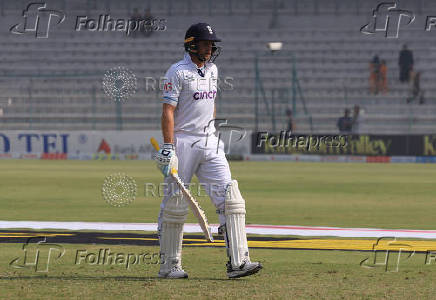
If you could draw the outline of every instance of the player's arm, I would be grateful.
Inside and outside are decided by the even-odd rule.
[[[174,142],[174,112],[176,108],[177,107],[167,103],[163,103],[163,109],[161,119],[162,133],[163,135],[164,143],[169,143],[173,144]]]
[[[163,87],[164,89],[162,100],[163,108],[161,119],[162,132],[164,141],[159,151],[154,157],[157,163],[158,167],[162,172],[167,177],[173,169],[178,170],[178,161],[175,153],[174,140],[174,116],[175,110],[178,104],[181,87],[181,81],[179,76],[174,68],[170,68],[166,73]]]
[[[175,110],[178,105],[179,98],[182,84],[182,80],[176,69],[175,70],[172,66],[165,75],[165,79],[163,83],[163,93],[161,101],[162,101],[163,107],[161,119],[162,135],[163,133],[164,144],[174,144],[174,118]]]
[[[170,174],[174,168],[177,172],[178,166],[178,161],[177,157],[175,153],[174,142],[174,113],[176,106],[168,103],[163,103],[163,110],[161,118],[162,131],[164,140],[162,146],[154,156],[154,160],[157,162],[157,166],[161,171],[165,177],[170,175]]]

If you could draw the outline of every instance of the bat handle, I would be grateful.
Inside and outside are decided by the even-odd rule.
[[[159,151],[160,148],[158,143],[156,139],[153,137],[149,139],[151,140],[150,141],[156,151]]]

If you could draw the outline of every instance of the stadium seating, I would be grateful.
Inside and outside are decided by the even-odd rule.
[[[337,133],[336,121],[343,113],[345,107],[351,108],[358,103],[364,110],[367,123],[364,130],[368,133],[430,133],[436,130],[435,74],[436,52],[431,39],[436,33],[423,31],[425,19],[436,7],[431,1],[401,1],[404,6],[417,12],[415,24],[401,30],[399,39],[386,39],[382,33],[375,35],[364,35],[358,30],[370,20],[376,1],[277,1],[278,10],[275,14],[273,1],[204,1],[200,3],[192,1],[150,1],[152,13],[155,17],[166,19],[167,30],[153,33],[148,39],[141,36],[134,38],[115,32],[74,32],[75,16],[84,14],[95,17],[110,10],[112,18],[128,18],[133,8],[138,7],[142,13],[147,4],[142,1],[53,1],[48,3],[67,12],[67,21],[51,29],[49,39],[37,39],[31,34],[15,35],[5,31],[1,32],[0,106],[0,129],[64,129],[84,130],[117,128],[116,105],[103,91],[101,84],[104,73],[111,68],[124,65],[137,76],[137,93],[122,103],[123,129],[156,129],[160,127],[159,89],[146,86],[146,78],[159,79],[170,65],[183,56],[182,42],[186,28],[192,23],[205,19],[214,26],[223,40],[223,51],[217,61],[221,80],[227,77],[233,83],[233,89],[222,88],[217,100],[217,117],[228,119],[230,123],[250,129],[255,129],[255,57],[259,56],[260,76],[266,95],[267,107],[263,98],[259,98],[259,130],[286,129],[285,108],[292,105],[292,56],[270,53],[266,46],[267,42],[280,41],[284,42],[283,53],[295,53],[298,78],[303,93],[297,97],[296,123],[298,132]],[[423,106],[416,103],[406,104],[410,86],[398,83],[398,53],[405,42],[414,52],[416,70],[422,71],[421,86],[425,90],[426,102]],[[376,54],[387,61],[389,93],[373,95],[369,92],[369,61]],[[1,8],[3,16],[0,20],[2,28],[8,28],[22,20],[23,1],[4,1]],[[274,13],[277,17],[277,23],[270,29]],[[309,114],[304,113],[302,101],[303,97]]]

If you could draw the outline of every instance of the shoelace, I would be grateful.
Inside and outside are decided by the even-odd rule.
[[[170,272],[180,271],[184,272],[184,270],[179,266],[174,266],[171,270]]]

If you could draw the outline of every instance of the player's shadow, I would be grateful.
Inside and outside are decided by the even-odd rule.
[[[99,276],[101,277],[93,276],[54,276],[36,275],[34,276],[13,276],[9,277],[5,276],[0,277],[0,280],[30,280],[34,279],[55,280],[73,280],[96,281],[109,280],[126,281],[144,281],[167,280],[171,279],[163,279],[156,276],[152,277],[128,276]],[[230,279],[220,278],[209,278],[195,277],[193,278],[191,277],[187,280],[199,280],[222,281],[227,281]]]

